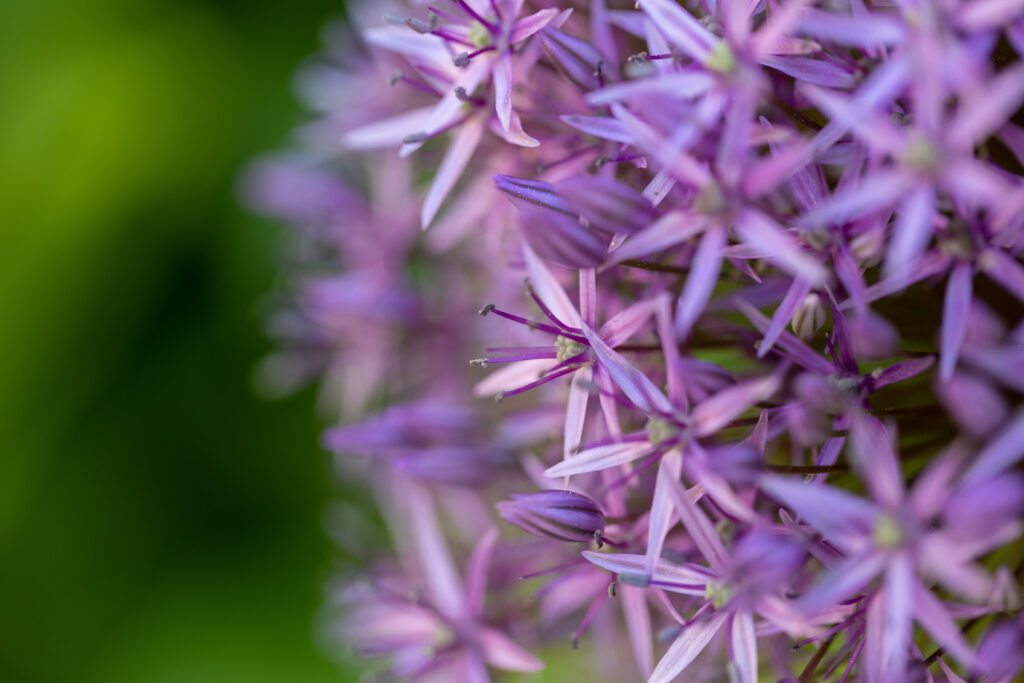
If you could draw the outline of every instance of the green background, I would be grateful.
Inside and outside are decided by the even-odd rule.
[[[0,0],[0,537],[0,680],[7,682],[294,682],[352,680],[356,674],[331,662],[317,637],[317,613],[334,557],[321,524],[331,492],[326,459],[317,446],[319,423],[310,393],[280,403],[262,401],[251,390],[253,366],[271,347],[261,331],[266,310],[261,297],[275,282],[274,252],[284,233],[238,207],[237,177],[247,157],[285,144],[287,131],[303,118],[290,84],[296,65],[317,50],[320,28],[343,12],[340,0]]]

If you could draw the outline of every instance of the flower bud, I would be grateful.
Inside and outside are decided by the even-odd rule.
[[[791,326],[795,334],[802,339],[807,339],[813,336],[817,331],[827,320],[827,314],[824,306],[819,296],[814,293],[810,293],[805,298],[803,302],[796,310],[791,321]]]
[[[500,502],[497,506],[500,516],[507,521],[536,536],[571,542],[587,543],[604,530],[604,518],[597,503],[587,496],[568,491],[549,490],[538,492],[512,495],[512,500]]]

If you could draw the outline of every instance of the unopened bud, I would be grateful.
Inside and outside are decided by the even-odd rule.
[[[536,536],[571,542],[588,543],[604,530],[604,517],[597,503],[587,496],[569,491],[550,490],[524,494],[513,494],[510,501],[499,502],[497,507],[501,518]]]
[[[797,336],[803,339],[810,339],[827,320],[827,312],[820,297],[815,293],[810,293],[805,297],[804,301],[796,310],[791,321],[792,330]]]

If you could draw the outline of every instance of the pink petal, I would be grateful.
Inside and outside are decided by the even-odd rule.
[[[455,567],[440,529],[434,508],[426,491],[417,484],[408,482],[400,493],[408,507],[411,530],[420,565],[432,603],[439,612],[450,619],[460,620],[465,618],[467,607]]]
[[[696,18],[675,2],[668,0],[643,0],[637,3],[661,32],[687,55],[697,61],[703,62],[710,52],[712,46],[719,41]]]
[[[640,372],[623,357],[609,346],[589,326],[583,325],[583,332],[600,362],[619,388],[637,407],[646,412],[667,415],[673,412],[671,403],[644,373]]]
[[[607,469],[631,462],[648,454],[651,450],[651,444],[645,441],[613,444],[591,448],[572,456],[568,459],[551,467],[545,471],[545,476],[552,478],[575,475]]]
[[[669,492],[672,480],[678,482],[681,472],[681,453],[676,449],[672,449],[661,458],[650,509],[646,558],[644,572],[647,577],[651,576],[656,563],[660,560],[666,536],[675,521],[672,502]]]
[[[821,264],[800,246],[792,236],[765,214],[753,211],[746,211],[740,218],[735,227],[738,234],[747,244],[766,253],[768,261],[792,274],[803,278],[816,285],[825,280],[825,271]]]
[[[690,623],[676,639],[658,664],[647,683],[669,683],[677,677],[704,649],[725,623],[729,616],[729,612],[724,612],[715,613]]]
[[[915,617],[925,631],[950,654],[965,665],[971,665],[975,659],[974,654],[969,644],[964,637],[959,627],[939,600],[918,582],[913,581],[912,602]]]
[[[770,397],[778,389],[779,381],[775,374],[747,381],[724,389],[697,405],[691,412],[692,423],[696,436],[703,437],[714,434],[753,405]]]
[[[730,632],[730,642],[732,653],[732,661],[736,670],[736,683],[758,683],[758,669],[757,646],[752,615],[749,611],[743,610],[736,613],[733,617]]]
[[[484,659],[492,666],[503,670],[521,672],[536,672],[544,669],[544,663],[498,630],[488,627],[482,627],[477,634],[477,641],[483,652]]]
[[[933,234],[932,222],[936,198],[934,188],[928,184],[920,184],[900,205],[899,216],[885,262],[884,271],[887,276],[899,276],[910,269],[925,250]]]
[[[641,673],[645,676],[649,676],[653,668],[653,643],[651,621],[644,589],[638,587],[625,585],[620,590],[627,630],[635,657]]]
[[[396,147],[402,144],[404,137],[424,130],[426,122],[433,111],[433,107],[426,107],[405,112],[397,116],[365,125],[346,132],[341,139],[342,145],[349,149],[357,150]]]
[[[691,564],[676,565],[664,560],[659,560],[655,565],[651,580],[663,590],[688,595],[704,595],[706,582],[712,577],[706,568]],[[645,576],[646,556],[634,554],[610,553],[582,551],[583,557],[596,566],[619,575],[638,577]]]
[[[710,521],[700,508],[695,504],[677,479],[666,478],[666,482],[669,486],[667,490],[679,514],[680,520],[686,528],[695,544],[713,568],[720,568],[727,565],[729,557],[721,540]]]
[[[645,228],[629,236],[622,245],[611,253],[607,265],[615,265],[629,259],[646,257],[684,242],[703,231],[707,221],[701,216],[682,211],[673,211],[658,219]]]
[[[973,270],[971,263],[959,262],[954,267],[946,287],[941,327],[939,377],[944,382],[949,381],[956,367],[958,357],[966,335],[967,320],[971,303]]]
[[[558,10],[549,8],[538,11],[532,14],[517,20],[508,38],[509,43],[514,44],[524,40],[542,29],[554,20],[558,13]]]
[[[592,381],[592,366],[584,366],[575,372],[570,387],[565,419],[564,434],[563,461],[569,460],[581,443],[590,391],[589,386]]]
[[[812,485],[799,480],[770,475],[761,479],[760,488],[779,502],[793,510],[804,520],[816,528],[829,540],[842,550],[849,552],[855,552],[862,543],[863,535],[870,531],[878,513],[875,507],[866,501],[842,490],[824,485]]]
[[[809,616],[818,614],[857,593],[887,565],[887,558],[877,552],[866,555],[856,555],[847,559],[835,569],[821,577],[816,584],[797,601],[797,605],[801,612]]]
[[[421,224],[424,229],[429,226],[443,202],[458,180],[473,154],[481,138],[485,122],[482,117],[474,117],[464,122],[457,131],[439,167],[425,199],[421,214]]]
[[[722,250],[726,242],[726,233],[721,227],[714,226],[707,229],[691,261],[691,268],[676,308],[676,333],[679,340],[685,340],[710,298],[718,279],[722,258]]]
[[[498,537],[498,529],[492,526],[480,539],[474,547],[467,562],[465,573],[465,589],[468,609],[472,614],[481,615],[487,588],[487,577],[491,556]]]
[[[996,476],[1015,465],[1024,455],[1024,409],[1018,411],[1010,423],[997,435],[986,446],[977,456],[972,464],[964,475],[963,483],[967,484],[979,482]]]
[[[621,122],[613,118],[597,116],[574,115],[563,115],[559,117],[563,122],[572,127],[599,138],[627,144],[633,144],[633,136]]]
[[[571,301],[565,290],[546,265],[529,246],[524,243],[522,248],[532,286],[538,297],[559,321],[570,327],[579,329],[582,324],[580,315]]]
[[[495,107],[497,116],[503,130],[508,131],[509,129],[512,110],[512,63],[510,54],[505,54],[496,60],[492,75],[495,97]]]

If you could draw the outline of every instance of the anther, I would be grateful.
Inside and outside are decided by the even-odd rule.
[[[496,304],[487,304],[477,312],[481,317],[485,317],[491,312],[496,309]]]
[[[469,53],[464,51],[460,53],[453,57],[453,62],[455,66],[459,67],[463,67],[468,65],[470,61]]]
[[[481,367],[486,367],[488,363],[488,359],[484,358],[478,358],[476,359],[471,359],[469,362],[470,366]]]
[[[610,598],[615,598],[617,595],[617,585],[616,581],[612,581],[608,586],[608,594]]]
[[[425,141],[430,137],[426,132],[420,132],[407,135],[403,137],[402,142],[408,144],[413,143],[417,143]]]
[[[498,392],[494,397],[495,403],[500,403],[504,400],[505,396],[505,392]]]
[[[432,31],[432,27],[427,23],[413,17],[406,17],[403,23],[414,31],[420,34],[427,34]]]
[[[399,82],[404,79],[405,76],[403,71],[400,69],[395,69],[389,77],[389,86],[395,86]]]
[[[600,530],[596,530],[594,533],[594,539],[596,544],[599,549],[603,548],[604,544]]]

